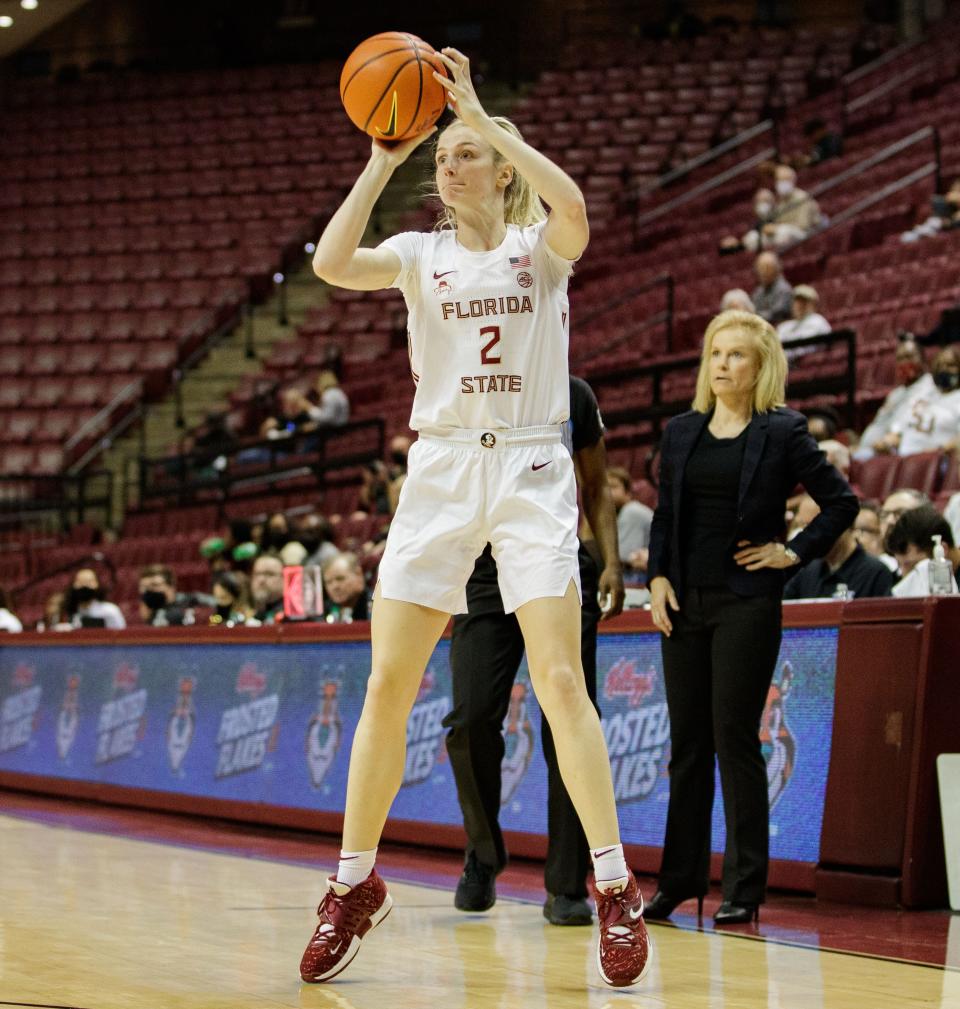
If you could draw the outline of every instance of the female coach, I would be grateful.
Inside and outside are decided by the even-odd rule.
[[[670,797],[658,891],[646,908],[647,919],[666,919],[680,902],[698,897],[700,911],[709,880],[711,814],[714,790],[714,754],[719,762],[727,835],[722,881],[723,902],[713,918],[718,925],[754,919],[764,899],[768,864],[768,806],[766,772],[759,739],[759,723],[779,651],[784,570],[825,554],[858,514],[857,498],[808,433],[804,416],[784,406],[787,364],[774,328],[758,315],[730,310],[715,317],[706,329],[693,410],[671,420],[665,430],[661,453],[659,500],[652,524],[648,570],[653,624],[662,632],[662,656],[671,729]],[[820,515],[786,546],[783,541],[785,502],[798,483],[821,505]]]
[[[313,268],[327,282],[351,289],[400,288],[407,303],[411,369],[416,388],[410,425],[419,432],[382,559],[372,613],[372,670],[351,754],[340,864],[319,908],[320,921],[300,963],[303,980],[318,982],[332,979],[352,960],[364,935],[387,915],[393,902],[374,868],[376,847],[403,774],[407,720],[428,661],[451,613],[467,612],[465,585],[486,542],[491,544],[506,612],[515,612],[524,637],[533,687],[553,731],[561,774],[592,848],[600,926],[598,968],[606,983],[620,987],[640,982],[648,966],[648,940],[642,918],[643,899],[623,857],[604,733],[586,690],[580,656],[580,603],[576,492],[573,463],[561,440],[561,426],[569,416],[567,279],[589,236],[583,196],[571,177],[523,141],[512,123],[487,116],[474,91],[466,58],[451,48],[440,55],[451,76],[438,75],[459,118],[440,134],[434,152],[434,181],[446,211],[442,226],[431,234],[404,233],[372,249],[358,248],[373,207],[394,171],[424,138],[416,138],[391,148],[374,141],[369,161],[318,242]]]

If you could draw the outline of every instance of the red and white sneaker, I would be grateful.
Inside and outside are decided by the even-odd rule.
[[[594,893],[600,930],[597,959],[599,972],[603,980],[612,987],[626,987],[639,984],[648,972],[651,945],[643,919],[644,902],[636,881],[631,872],[626,888],[619,892],[598,889],[594,882]]]
[[[364,881],[352,888],[336,881],[335,875],[328,878],[328,889],[318,908],[319,922],[301,960],[300,975],[305,982],[315,983],[329,980],[344,970],[356,955],[363,937],[383,920],[391,910],[393,903],[384,883],[374,868]]]

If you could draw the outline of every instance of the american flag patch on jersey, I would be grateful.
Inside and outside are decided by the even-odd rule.
[[[525,255],[517,257],[509,257],[509,262],[512,268],[517,269],[531,267],[531,259],[529,255]]]

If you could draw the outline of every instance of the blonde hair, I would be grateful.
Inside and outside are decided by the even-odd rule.
[[[758,374],[754,390],[753,412],[765,412],[785,404],[785,392],[787,373],[787,362],[777,333],[771,324],[756,314],[738,310],[729,310],[721,313],[712,319],[706,330],[697,381],[696,392],[692,407],[697,412],[708,413],[716,404],[716,397],[711,387],[710,376],[710,362],[715,336],[723,330],[735,329],[752,337],[759,360]]]
[[[512,178],[504,192],[504,222],[508,225],[513,224],[522,228],[546,220],[547,212],[538,194],[524,177],[514,170]],[[444,205],[435,225],[436,230],[449,229],[456,229],[457,225],[455,209]],[[507,117],[495,116],[491,120],[505,131],[518,139],[523,140],[520,130]],[[435,175],[428,181],[426,188],[428,195],[439,198]],[[508,161],[496,148],[492,148],[494,156],[494,165],[498,169]],[[459,124],[466,125],[456,118],[443,131]],[[434,165],[437,146],[443,134],[438,134],[437,140],[434,146]]]

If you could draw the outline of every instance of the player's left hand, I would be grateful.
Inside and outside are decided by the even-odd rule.
[[[796,562],[790,559],[786,554],[785,544],[775,541],[753,546],[748,540],[742,540],[736,544],[740,548],[734,556],[736,563],[751,572],[763,568],[785,569],[793,566]]]
[[[601,573],[598,582],[601,611],[601,620],[608,620],[620,614],[623,609],[625,598],[625,592],[622,572],[621,568],[613,568],[607,567]]]
[[[437,58],[447,67],[452,79],[436,71],[432,75],[447,91],[448,100],[451,107],[461,121],[470,126],[475,126],[482,122],[486,114],[477,96],[470,74],[470,66],[469,59],[451,46],[437,52]]]

